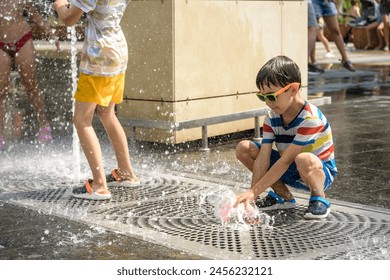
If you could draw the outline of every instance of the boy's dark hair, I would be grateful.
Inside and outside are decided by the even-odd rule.
[[[275,57],[270,60],[260,69],[256,78],[256,85],[259,90],[264,85],[269,87],[274,86],[278,86],[283,87],[291,83],[296,82],[301,84],[301,73],[299,68],[297,64],[291,59],[285,56],[280,55]]]

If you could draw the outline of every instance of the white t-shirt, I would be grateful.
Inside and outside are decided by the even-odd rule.
[[[127,43],[121,28],[120,23],[129,0],[73,0],[72,4],[80,9],[87,14],[88,25],[85,32],[85,39],[81,54],[80,71],[86,74],[104,76],[113,76],[124,72],[127,68],[128,54]]]

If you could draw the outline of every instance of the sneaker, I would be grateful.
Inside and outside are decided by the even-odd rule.
[[[91,184],[92,184],[92,180],[90,179],[86,181],[85,185],[81,187],[77,187],[73,189],[72,194],[73,197],[78,198],[92,200],[107,200],[111,198],[111,193],[107,191],[95,192],[92,187]]]
[[[5,140],[1,135],[0,137],[0,152],[5,150],[6,144]]]
[[[114,169],[110,174],[106,176],[106,181],[109,187],[110,186],[117,186],[134,187],[142,185],[140,181],[137,177],[137,181],[130,181],[129,179],[125,179],[120,176],[118,169]]]
[[[51,133],[51,127],[48,125],[44,127],[42,127],[39,129],[38,140],[41,144],[46,143],[51,143],[53,140]]]
[[[308,73],[313,75],[317,75],[321,74],[325,72],[324,69],[320,68],[317,64],[310,64],[309,62],[308,67]]]
[[[345,60],[347,61],[341,61],[342,66],[348,70],[352,72],[355,72],[356,70],[353,66],[350,60]]]
[[[317,196],[312,196],[309,201],[309,205],[307,209],[304,214],[304,218],[309,219],[320,219],[325,218],[329,215],[330,211],[330,203],[324,198]]]
[[[328,52],[323,56],[326,58],[334,58],[335,56],[333,52]]]
[[[386,46],[382,49],[386,52],[390,51],[389,50],[389,47],[387,46]]]
[[[297,204],[295,199],[294,198],[288,201],[286,201],[273,191],[270,191],[267,196],[261,199],[257,199],[255,203],[257,207],[261,210],[269,210],[282,209],[286,209],[295,208]]]

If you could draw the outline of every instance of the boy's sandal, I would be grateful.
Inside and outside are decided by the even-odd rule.
[[[111,198],[111,193],[107,191],[102,191],[98,192],[93,190],[92,185],[93,180],[89,179],[90,180],[87,180],[84,186],[74,188],[72,192],[72,196],[76,198],[86,199],[93,200],[107,200]]]
[[[321,219],[326,218],[329,214],[331,210],[330,205],[331,205],[329,201],[322,197],[318,196],[312,196],[309,201],[309,204],[307,209],[304,214],[304,218],[309,219]]]
[[[261,210],[265,211],[268,210],[285,209],[296,208],[297,204],[295,198],[291,198],[293,199],[287,201],[281,197],[276,193],[272,191],[269,191],[267,196],[266,196],[262,198],[258,198],[255,202],[256,206]]]
[[[116,186],[114,185],[123,186],[134,187],[142,185],[139,179],[136,181],[131,181],[130,179],[121,177],[119,173],[118,169],[113,169],[111,173],[112,174],[107,175],[106,178],[107,183],[111,186]]]

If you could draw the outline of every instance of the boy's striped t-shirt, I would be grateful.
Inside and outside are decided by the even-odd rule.
[[[315,105],[305,102],[305,103],[301,111],[298,115],[291,123],[286,126],[283,125],[283,120],[281,115],[275,114],[271,109],[265,118],[263,126],[263,144],[270,144],[274,143],[281,156],[291,143],[301,146],[304,146],[303,152],[311,152],[320,158],[328,167],[332,171],[337,173],[337,169],[334,154],[334,146],[331,128],[325,115]]]

